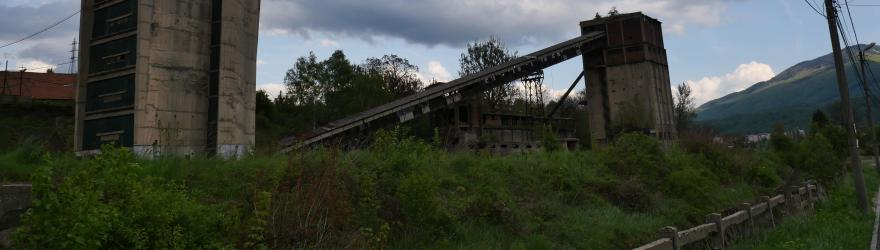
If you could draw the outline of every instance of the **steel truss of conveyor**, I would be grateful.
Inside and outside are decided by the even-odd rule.
[[[283,139],[279,142],[282,154],[297,149],[312,146],[341,136],[354,135],[366,130],[409,121],[417,117],[457,103],[468,97],[526,76],[539,70],[544,69],[594,50],[603,48],[606,44],[604,32],[596,31],[581,36],[515,59],[489,69],[478,72],[452,81],[427,88],[420,92],[370,109],[327,124],[314,131],[311,136],[300,141],[294,136]]]

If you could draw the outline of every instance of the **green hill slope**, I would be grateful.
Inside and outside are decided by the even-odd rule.
[[[800,63],[784,71],[768,81],[757,83],[745,90],[731,94],[709,102],[699,107],[697,111],[699,123],[712,126],[721,134],[740,134],[768,132],[772,129],[773,124],[782,123],[791,128],[808,128],[811,113],[818,109],[827,109],[831,105],[839,101],[839,93],[836,83],[835,70],[831,54]],[[864,105],[864,95],[855,70],[853,63],[846,63],[847,74],[851,96],[856,104]],[[874,72],[880,72],[880,50],[875,48],[868,52],[869,64]],[[872,93],[880,95],[880,89],[877,84],[871,81]],[[855,111],[864,114],[863,107]],[[844,62],[850,62],[849,58],[845,57]]]

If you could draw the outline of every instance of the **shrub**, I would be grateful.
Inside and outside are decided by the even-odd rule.
[[[549,151],[557,151],[562,150],[562,145],[560,140],[555,130],[551,124],[548,124],[540,126],[542,145],[544,150]]]
[[[590,189],[602,196],[612,204],[626,211],[635,212],[648,212],[652,207],[654,202],[648,191],[643,188],[640,184],[633,180],[619,181],[609,178],[597,179],[592,180],[586,184]]]
[[[679,198],[689,201],[696,207],[705,208],[716,203],[714,195],[720,187],[717,183],[708,177],[710,174],[704,170],[691,167],[686,167],[675,171],[670,174],[666,181],[667,185],[667,194]]]
[[[34,141],[29,141],[20,145],[16,149],[0,155],[0,178],[0,182],[7,181],[24,181],[28,179],[29,175],[42,161],[42,157],[45,151],[39,144]]]
[[[659,141],[655,139],[642,134],[634,133],[631,133],[622,135],[618,138],[608,147],[603,151],[603,160],[611,172],[620,177],[626,179],[635,179],[643,181],[649,185],[659,183],[665,178],[669,171],[665,158],[665,155]]]
[[[440,202],[438,182],[433,176],[423,172],[419,172],[410,175],[401,180],[396,195],[400,200],[404,223],[411,226],[406,228],[411,232],[422,235],[420,238],[429,238],[433,240],[443,239],[450,232],[452,221],[451,214],[450,216]]]
[[[782,182],[778,168],[778,164],[766,159],[762,159],[747,170],[749,171],[745,174],[749,183],[757,184],[763,187],[768,188],[774,188],[780,186]]]
[[[199,204],[179,185],[143,175],[140,165],[136,164],[129,150],[104,147],[103,154],[70,171],[68,176],[55,176],[53,171],[65,168],[52,158],[32,176],[33,190],[37,198],[33,203],[33,207],[23,217],[23,226],[13,234],[14,240],[27,247],[49,249],[81,249],[114,248],[139,249],[154,248],[195,248],[224,246],[218,234],[224,222],[220,213],[211,207]]]
[[[816,134],[811,136],[799,144],[794,153],[794,163],[793,168],[804,173],[807,177],[818,181],[827,187],[832,186],[839,178],[843,173],[844,166],[841,159],[836,155],[832,145],[822,134]]]
[[[334,151],[321,150],[296,157],[292,159],[280,182],[272,194],[271,207],[267,224],[271,228],[266,232],[271,235],[270,246],[274,248],[341,248],[335,244],[334,237],[341,237],[352,213],[351,199],[342,177],[338,170],[338,153]],[[304,160],[305,156],[310,158],[311,162]]]

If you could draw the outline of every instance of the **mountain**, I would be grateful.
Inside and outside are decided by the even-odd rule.
[[[837,112],[828,108],[840,99],[832,53],[818,58],[796,64],[767,81],[757,83],[742,91],[733,93],[706,103],[697,108],[697,122],[713,127],[718,132],[724,134],[751,134],[771,131],[774,124],[781,123],[788,128],[809,128],[811,114],[816,110],[825,110],[832,113]],[[855,106],[856,117],[864,117],[864,93],[854,69],[859,63],[853,64],[848,55],[844,53],[844,59],[851,98]],[[880,48],[874,47],[866,53],[870,68],[880,78]],[[870,72],[868,76],[872,95],[880,95],[880,86],[871,79]],[[880,109],[873,117],[880,118]],[[854,53],[858,50],[856,46],[851,47]]]

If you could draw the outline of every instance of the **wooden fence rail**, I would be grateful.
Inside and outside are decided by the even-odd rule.
[[[680,231],[674,227],[665,227],[659,230],[659,239],[635,249],[636,250],[669,250],[692,249],[726,249],[730,243],[734,240],[754,235],[762,228],[774,228],[781,219],[796,214],[808,211],[813,211],[815,203],[820,200],[824,199],[824,193],[815,181],[807,181],[801,186],[793,186],[773,197],[763,196],[757,204],[744,203],[734,212],[726,216],[719,213],[708,214],[706,223],[689,229]]]

